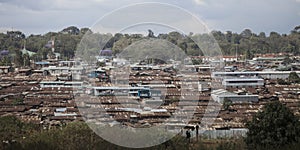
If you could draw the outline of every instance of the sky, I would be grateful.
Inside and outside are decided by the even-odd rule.
[[[289,33],[295,26],[300,25],[300,0],[0,0],[0,31],[4,32],[8,30],[19,30],[27,35],[34,34],[44,34],[50,31],[57,32],[69,26],[76,26],[80,28],[85,27],[91,27],[104,17],[109,18],[109,14],[121,8],[138,3],[153,2],[166,3],[184,9],[202,21],[210,30],[231,31],[239,33],[245,29],[249,29],[256,33],[263,32],[269,33],[273,31],[284,34]],[[152,8],[155,10],[150,12],[154,16],[159,16],[163,14],[168,14],[168,9]],[[135,12],[141,16],[147,16],[148,11],[141,9],[136,9]],[[194,22],[186,22],[179,16],[178,22],[189,26]],[[126,17],[119,17],[120,20],[129,20],[134,18]],[[164,18],[175,18],[179,15],[175,13],[171,16]],[[117,21],[118,25],[122,26],[122,21]],[[122,13],[126,16],[126,10]]]

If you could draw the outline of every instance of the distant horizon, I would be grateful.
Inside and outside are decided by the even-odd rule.
[[[38,32],[34,33],[28,33],[23,31],[16,28],[6,29],[0,28],[0,33],[6,33],[12,31],[19,31],[23,33],[27,37],[31,35],[44,35],[51,32],[56,33],[60,32],[64,29],[73,26],[77,27],[78,29],[87,28],[92,29],[89,27],[83,26],[81,27],[73,25],[69,25],[55,31],[54,30],[49,30],[42,33],[40,32],[39,34]],[[259,33],[263,32],[267,35],[265,36],[269,36],[271,32],[275,32],[281,35],[288,34],[290,34],[294,27],[292,27],[289,32],[285,33],[286,32],[271,31],[267,32],[263,31],[257,31],[259,32],[254,31],[250,28],[245,28],[242,30],[241,31],[225,30],[211,29],[210,32],[215,31],[219,31],[223,33],[230,31],[233,33],[235,33],[239,34],[244,31],[244,30],[249,29],[255,34],[259,34]],[[148,31],[146,30],[142,32],[137,32],[135,33],[133,32],[129,34],[138,34],[147,35]],[[174,31],[166,32],[156,32],[154,31],[155,36],[158,36],[160,34],[166,34]],[[112,33],[106,32],[108,33],[100,32],[102,34],[112,34],[112,35],[116,34],[116,33]],[[121,33],[122,32],[117,32],[117,33]],[[295,28],[297,26],[296,24]],[[195,33],[193,34],[198,34],[196,33]],[[300,22],[299,25],[300,27]],[[150,30],[152,30],[151,28]]]

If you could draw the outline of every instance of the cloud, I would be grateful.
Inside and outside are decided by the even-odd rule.
[[[14,6],[19,7],[17,8],[29,9],[35,11],[39,11],[58,10],[73,10],[87,8],[101,4],[102,4],[108,0],[83,0],[85,1],[79,0],[50,0],[52,1],[46,0],[26,0],[26,2],[23,0],[1,0],[0,3],[3,4]]]
[[[198,33],[204,33],[209,32],[204,23],[199,20],[193,16],[189,13],[177,7],[173,7],[169,5],[162,5],[159,3],[149,3],[145,4],[134,5],[129,7],[125,7],[106,16],[100,20],[99,24],[96,25],[96,31],[102,31],[115,33],[123,29],[131,31],[135,30],[140,31],[146,31],[149,29],[158,31],[163,32],[168,32],[178,30],[176,31],[181,31],[187,34],[191,32]],[[115,29],[114,31],[111,29]]]
[[[232,30],[235,32],[239,32],[245,28],[250,28],[255,32],[263,31],[268,32],[272,30],[283,33],[287,33],[297,25],[299,25],[299,10],[300,0],[250,0],[252,1],[233,0],[210,0],[141,0],[73,0],[0,0],[0,11],[1,27],[11,29],[11,28],[18,29],[28,34],[35,33],[43,33],[51,31],[59,31],[64,28],[73,25],[80,27],[89,27],[95,23],[101,17],[115,9],[136,3],[149,2],[159,2],[172,4],[183,8],[198,16],[206,22],[208,23],[210,29],[215,30],[224,30],[222,31]],[[158,16],[165,14],[167,10],[152,8],[156,9]],[[138,11],[141,17],[148,11],[142,9]],[[170,17],[180,17],[177,13]],[[123,20],[127,17],[124,13],[124,17],[119,20]]]
[[[108,0],[84,0],[84,2],[81,0],[52,0],[51,3],[53,3],[54,8],[63,9],[77,9],[86,8],[96,5],[102,4]]]
[[[7,31],[11,31],[13,29],[5,28],[0,27],[0,33],[6,33]]]
[[[198,5],[204,5],[205,4],[204,0],[194,0],[194,2]]]

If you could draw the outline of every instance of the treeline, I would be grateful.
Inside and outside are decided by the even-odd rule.
[[[45,59],[51,52],[51,48],[47,45],[51,39],[55,39],[55,52],[61,53],[61,59],[69,59],[74,57],[77,46],[86,33],[93,34],[97,34],[109,39],[101,48],[106,49],[112,49],[114,53],[118,53],[133,43],[142,39],[151,38],[164,39],[176,45],[186,52],[189,55],[196,56],[203,55],[196,43],[191,39],[198,39],[207,40],[209,39],[207,34],[197,34],[191,33],[188,35],[183,35],[177,32],[172,32],[165,34],[160,34],[156,36],[150,29],[149,34],[145,36],[141,34],[124,34],[118,33],[114,35],[108,34],[91,33],[91,30],[87,28],[80,29],[74,26],[70,26],[58,32],[50,32],[43,35],[30,35],[26,37],[21,31],[9,31],[6,33],[0,33],[0,50],[8,50],[18,58],[17,60],[24,60],[24,59],[18,51],[25,46],[29,50],[37,54],[28,58],[37,61]],[[257,33],[253,33],[250,29],[246,29],[240,33],[235,33],[231,31],[224,32],[218,31],[212,31],[211,33],[217,41],[224,55],[243,55],[248,59],[252,58],[254,54],[275,53],[290,53],[294,55],[300,55],[300,26],[296,26],[289,34],[280,34],[276,32],[272,32],[267,35],[265,32]],[[24,62],[14,62],[19,65],[24,65]]]

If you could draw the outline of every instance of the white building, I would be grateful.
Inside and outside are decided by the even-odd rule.
[[[287,79],[292,71],[260,71],[256,72],[213,72],[212,74],[212,78],[218,78],[235,77],[257,77],[257,76],[261,77],[265,79]],[[300,71],[293,71],[295,72],[299,75],[300,75]]]
[[[240,95],[233,93],[232,93],[228,91],[223,89],[219,89],[219,90],[212,91],[211,95],[213,100],[219,103],[223,103],[225,99],[232,101],[234,103],[251,102],[258,102],[259,99],[257,98],[260,96],[256,95]]]
[[[83,86],[83,82],[73,82],[57,81],[42,81],[38,84],[40,84],[40,87],[44,88],[51,87],[51,88],[56,87],[68,87],[75,88],[79,88]]]
[[[222,82],[222,86],[223,85],[226,87],[260,87],[264,85],[264,79],[256,78],[227,78],[229,79],[225,78],[224,78]]]

